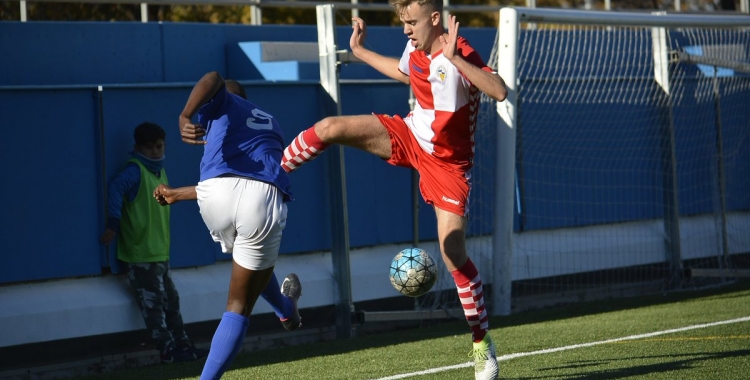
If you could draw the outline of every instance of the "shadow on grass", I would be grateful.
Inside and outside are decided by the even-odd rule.
[[[342,339],[306,344],[291,345],[282,342],[271,348],[260,350],[240,353],[230,367],[234,369],[296,361],[313,357],[344,354],[369,349],[391,346],[399,344],[449,336],[465,335],[469,347],[469,330],[464,320],[434,321],[413,323],[409,326],[394,330],[392,324],[385,323],[379,328],[372,323],[369,333],[366,329],[361,329],[361,335],[351,339]],[[660,295],[622,299],[587,302],[524,312],[505,317],[492,317],[490,323],[491,328],[498,328],[553,321],[610,312],[679,302],[706,297],[731,298],[740,296],[727,293],[750,290],[750,281],[741,281],[723,287],[686,292],[676,292]],[[695,358],[622,369],[588,372],[583,375],[577,374],[562,378],[571,379],[612,379],[656,372],[665,372],[688,368],[694,362],[720,357],[732,357],[750,354],[750,349],[725,353],[709,354],[694,354]],[[154,373],[158,371],[158,379],[181,379],[200,376],[203,362],[189,362],[176,364],[145,367],[137,369],[124,369],[81,379],[110,379],[117,380],[154,379]],[[325,320],[329,317],[333,317],[333,311],[316,310],[324,314],[331,313],[331,315],[308,315],[312,310],[301,310],[303,320]],[[573,363],[567,368],[589,368],[601,364],[599,361]],[[528,378],[531,379],[560,378],[559,375]]]
[[[731,351],[708,353],[692,353],[669,355],[658,355],[624,358],[619,360],[651,360],[658,359],[660,363],[631,366],[615,369],[610,369],[565,375],[561,374],[535,376],[531,377],[518,377],[513,379],[523,380],[542,379],[600,379],[598,380],[628,378],[633,376],[661,374],[677,371],[694,369],[699,362],[730,358],[746,357],[750,354],[750,350],[736,350]],[[600,360],[575,362],[569,365],[539,369],[540,372],[549,371],[556,371],[568,369],[576,369],[604,365],[615,360]],[[676,374],[672,375],[676,378],[681,375]],[[663,362],[664,358],[669,361]]]
[[[736,298],[745,296],[733,293],[742,291],[750,290],[750,280],[740,279],[726,285],[699,290],[690,289],[667,292],[659,294],[645,296],[629,297],[567,304],[549,307],[517,313],[507,317],[493,318],[490,325],[497,327],[511,326],[552,321],[585,316],[659,305],[664,305],[708,297],[719,299]]]

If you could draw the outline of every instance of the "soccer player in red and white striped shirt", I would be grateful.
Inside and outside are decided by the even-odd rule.
[[[387,76],[411,86],[417,101],[413,111],[404,117],[379,114],[325,118],[298,135],[284,151],[282,166],[288,173],[312,160],[331,144],[341,144],[361,149],[382,158],[392,165],[414,168],[420,173],[420,191],[426,203],[433,205],[436,213],[439,242],[443,260],[453,276],[466,317],[472,332],[476,379],[496,379],[498,374],[495,346],[488,332],[488,318],[480,275],[466,252],[465,237],[470,186],[470,174],[474,153],[474,131],[480,91],[501,102],[508,95],[505,83],[481,58],[465,39],[458,36],[459,25],[454,16],[450,16],[448,32],[442,26],[442,0],[389,0],[403,23],[408,40],[401,58],[385,57],[364,47],[366,26],[362,19],[354,18],[350,47],[355,56]]]

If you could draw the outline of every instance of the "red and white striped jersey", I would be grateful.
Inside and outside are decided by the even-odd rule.
[[[480,94],[476,87],[439,51],[432,55],[428,55],[423,51],[414,49],[409,40],[399,63],[399,70],[410,77],[410,81],[416,100],[415,108],[404,120],[412,132],[422,149],[446,162],[459,166],[467,170],[471,167],[474,153],[474,134],[479,105]],[[457,39],[457,51],[465,60],[486,71],[492,71],[483,61],[480,56],[462,36]]]

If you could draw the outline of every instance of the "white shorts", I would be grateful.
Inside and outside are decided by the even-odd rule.
[[[211,234],[214,241],[220,243],[224,253],[231,253],[235,262],[244,268],[252,270],[261,270],[274,266],[277,259],[283,230],[285,227],[287,215],[287,207],[283,199],[283,195],[276,186],[264,182],[242,177],[218,177],[199,182],[196,188],[198,205],[204,222]]]

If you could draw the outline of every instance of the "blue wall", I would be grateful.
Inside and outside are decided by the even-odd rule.
[[[0,219],[2,242],[0,261],[0,280],[4,282],[93,274],[101,272],[102,257],[97,235],[100,230],[103,212],[99,162],[99,141],[96,125],[96,100],[92,91],[82,90],[55,91],[44,90],[40,91],[0,91],[0,97],[5,135],[0,141],[4,166],[0,197],[6,200]]]
[[[105,184],[119,169],[133,147],[132,129],[146,120],[161,124],[167,131],[166,171],[173,187],[197,183],[201,148],[181,143],[176,121],[193,84],[207,71],[216,70],[243,83],[250,99],[277,117],[288,141],[325,115],[325,94],[316,81],[274,83],[264,81],[236,46],[243,41],[316,41],[316,26],[262,26],[150,23],[90,23],[0,22],[0,49],[6,58],[0,61],[0,108],[6,132],[0,143],[6,168],[0,194],[7,206],[1,216],[0,283],[98,275],[107,267],[118,270],[112,246],[108,251],[97,242],[105,221]],[[664,110],[606,105],[591,107],[563,105],[546,109],[565,115],[598,112],[612,121],[601,129],[606,139],[592,139],[589,131],[580,129],[573,117],[561,117],[552,124],[532,117],[541,105],[523,104],[520,115],[523,139],[519,143],[524,221],[516,226],[528,230],[660,218],[661,177],[627,170],[631,166],[648,167],[651,173],[660,173],[660,135],[656,126],[664,116]],[[372,156],[348,147],[345,152],[351,246],[356,247],[412,241],[412,172],[391,166]],[[326,155],[291,175],[295,200],[289,206],[290,217],[282,243],[282,254],[330,249],[331,241]],[[677,120],[678,160],[694,167],[680,168],[680,196],[683,214],[705,213],[712,209],[705,196],[711,181],[713,150],[695,151],[695,142],[713,138],[715,132],[691,128],[693,118],[711,113],[712,103],[699,106],[690,104],[674,113],[684,115]],[[228,259],[210,238],[193,202],[172,205],[172,266],[179,267],[199,266]],[[341,85],[343,114],[408,113],[408,87],[396,83],[344,81]],[[723,116],[725,148],[733,152],[727,165],[727,178],[740,178],[750,164],[747,136],[748,93],[737,93],[721,99],[729,111]],[[367,46],[386,55],[399,56],[406,42],[401,28],[372,27]],[[470,228],[477,233],[489,233],[491,226],[492,189],[474,188],[470,213],[482,215]],[[560,155],[579,159],[546,166],[544,152],[523,151],[524,144],[534,144],[534,138],[547,139],[562,130],[568,133],[555,141]],[[740,180],[728,182],[730,210],[750,209],[750,183]],[[477,160],[483,171],[492,173],[495,134],[490,129],[477,142]],[[463,33],[480,52],[489,52],[495,36],[495,29],[462,29]],[[420,200],[419,239],[435,239],[434,211]],[[382,75],[361,64],[341,67],[341,79],[383,79]],[[613,164],[607,161],[606,151],[621,149],[625,143],[634,158]],[[349,26],[338,29],[339,46],[348,46]],[[588,176],[588,171],[607,168],[597,177]],[[581,209],[569,206],[576,203],[589,205]],[[612,207],[617,204],[642,206]]]
[[[261,78],[248,59],[242,55],[236,43],[251,41],[284,41],[317,42],[317,30],[315,25],[293,26],[283,25],[254,26],[183,23],[138,23],[124,22],[112,23],[90,22],[1,22],[0,27],[0,49],[10,58],[0,60],[0,86],[19,85],[104,84],[175,82],[194,82],[208,71],[216,70],[234,79],[252,80]],[[401,28],[381,27],[369,27],[367,46],[385,55],[400,56],[407,42]],[[462,35],[469,39],[477,50],[487,55],[494,41],[495,29],[462,29]],[[366,65],[351,64],[341,67],[341,79],[363,79],[386,78]],[[348,47],[351,27],[337,27],[338,47]]]
[[[180,142],[176,120],[193,85],[206,71],[217,70],[229,78],[231,72],[246,74],[232,77],[245,83],[248,97],[278,118],[288,141],[323,117],[325,93],[316,82],[269,83],[254,75],[248,58],[236,54],[237,41],[317,41],[315,26],[254,26],[190,24],[4,22],[0,24],[0,49],[14,58],[0,60],[0,107],[10,134],[2,141],[3,157],[14,162],[4,176],[17,186],[3,186],[0,195],[13,200],[1,216],[3,244],[0,260],[0,283],[80,276],[98,275],[107,267],[118,272],[114,245],[106,249],[97,242],[105,224],[105,183],[121,168],[133,147],[132,129],[146,120],[161,124],[167,132],[166,168],[172,186],[195,184],[198,179],[198,166],[202,149]],[[352,149],[346,149],[351,241],[353,247],[412,240],[411,172],[382,164],[381,160]],[[325,250],[331,246],[329,205],[325,159],[318,160],[292,176],[295,201],[289,205],[290,215],[281,249],[283,253]],[[193,201],[172,205],[172,266],[181,267],[204,265],[228,258],[210,238]],[[343,113],[408,113],[408,87],[385,82],[364,86],[355,83],[341,84],[342,99],[358,99],[358,103],[344,101]],[[365,66],[342,68],[342,78],[384,78]],[[422,237],[434,238],[434,214],[424,213]],[[384,33],[402,38],[401,30],[381,28]],[[342,43],[348,42],[349,28],[341,28]],[[401,47],[390,47],[388,54],[397,54]]]
[[[3,231],[3,254],[0,258],[0,282],[8,282],[100,274],[104,265],[118,271],[114,246],[108,252],[97,242],[105,220],[104,184],[120,169],[133,148],[132,128],[146,120],[162,125],[167,132],[165,169],[173,186],[197,184],[201,148],[180,142],[176,121],[191,88],[187,86],[104,86],[101,93],[94,87],[56,89],[0,90],[0,100],[7,125],[12,126],[1,144],[8,166],[5,175],[15,186],[3,186],[0,195],[12,201],[0,218],[2,225],[11,227]],[[366,246],[411,239],[411,179],[409,171],[384,165],[380,159],[352,149],[346,149],[352,246]],[[282,244],[282,253],[323,250],[330,247],[330,220],[325,159],[321,158],[292,175],[295,200],[289,206],[290,217]],[[245,86],[250,99],[277,117],[288,140],[323,117],[323,91],[317,83],[279,84],[265,82]],[[172,206],[172,266],[179,267],[211,264],[218,259],[228,259],[211,240],[193,202],[185,202]],[[343,108],[346,113],[362,113],[364,107],[406,112],[409,89],[396,83],[380,83],[365,87],[354,84],[342,85],[343,98],[362,100],[364,105]],[[393,210],[387,214],[382,213],[383,208]]]

